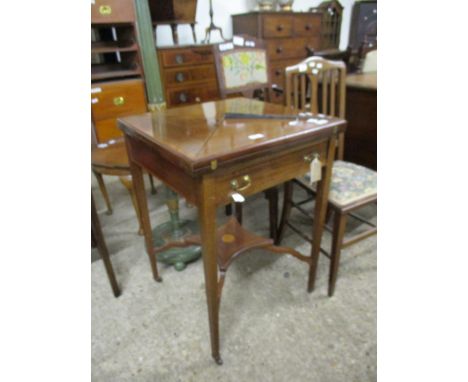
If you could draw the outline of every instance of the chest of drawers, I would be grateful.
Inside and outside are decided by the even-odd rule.
[[[309,56],[311,50],[319,50],[321,45],[322,11],[298,13],[292,12],[251,12],[232,16],[233,26],[233,34],[245,34],[265,40],[268,52],[271,82],[284,88],[284,67],[295,64]],[[283,103],[284,99],[282,94],[274,92],[272,101],[276,103]]]
[[[188,46],[164,47],[158,48],[158,55],[162,80],[164,88],[167,107],[172,107],[191,104],[219,99],[219,94],[212,45],[190,45]]]

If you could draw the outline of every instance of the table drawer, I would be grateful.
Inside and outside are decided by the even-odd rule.
[[[213,54],[211,45],[210,47],[190,48],[172,49],[164,50],[160,50],[160,55],[162,66],[167,67],[180,66],[184,65],[199,64],[205,64],[214,62]]]
[[[131,23],[135,22],[135,16],[133,4],[133,1],[111,0],[94,0],[96,1],[91,3],[91,23],[122,23],[124,22]]]
[[[291,58],[306,58],[308,53],[307,47],[311,49],[319,49],[320,37],[314,38],[305,38],[283,39],[275,39],[267,41],[267,47],[269,58],[273,60]]]
[[[294,20],[293,27],[295,36],[314,37],[320,37],[321,21],[321,15],[296,15]]]
[[[264,15],[262,20],[263,24],[263,37],[267,38],[274,37],[288,37],[292,35],[293,25],[292,18],[288,15]]]
[[[92,86],[91,94],[92,110],[94,121],[103,120],[133,114],[143,113],[147,111],[146,106],[146,99],[143,81],[139,79],[134,80],[116,81],[113,82],[96,84]]]
[[[211,83],[201,84],[197,86],[175,89],[168,89],[166,92],[166,98],[168,102],[168,106],[186,105],[189,104],[219,99],[219,93],[217,84],[214,82],[209,82]]]
[[[221,205],[230,201],[230,195],[234,190],[231,181],[237,181],[239,187],[245,187],[245,190],[238,190],[244,196],[248,196],[280,184],[295,177],[303,176],[310,169],[310,162],[304,159],[305,156],[313,156],[313,154],[318,154],[323,163],[326,162],[327,144],[327,139],[313,144],[307,145],[290,153],[279,156],[272,157],[268,162],[264,159],[244,163],[231,170],[227,170],[216,178],[216,204]],[[250,177],[247,181],[243,178],[246,176]]]
[[[164,73],[165,86],[183,85],[187,84],[189,85],[194,82],[204,81],[211,80],[216,81],[216,73],[214,65],[203,65],[195,67],[167,69]]]

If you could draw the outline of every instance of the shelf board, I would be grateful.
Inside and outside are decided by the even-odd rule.
[[[94,64],[91,68],[91,80],[102,80],[114,78],[119,78],[135,76],[141,75],[141,72],[139,68],[130,68],[126,67],[121,64]]]
[[[104,42],[105,41],[91,42],[91,53],[102,53],[125,52],[138,51],[138,45],[134,42],[130,42],[108,41]]]

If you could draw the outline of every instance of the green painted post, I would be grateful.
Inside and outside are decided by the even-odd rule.
[[[155,45],[154,34],[148,2],[148,0],[135,0],[139,44],[145,79],[148,103],[148,109],[153,113],[157,113],[166,108]],[[180,240],[183,236],[192,234],[197,230],[196,223],[188,220],[181,221],[179,215],[179,199],[177,194],[166,186],[166,204],[169,210],[170,217],[170,221],[157,226],[153,231],[154,242],[155,246],[162,246],[167,242],[173,240]],[[196,246],[184,248],[173,248],[157,254],[158,261],[172,265],[178,270],[183,270],[188,262],[193,261],[200,257],[201,253],[201,247]]]

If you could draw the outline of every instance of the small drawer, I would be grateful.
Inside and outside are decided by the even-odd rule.
[[[139,80],[114,81],[114,82],[94,84],[91,91],[92,114],[95,121],[103,120],[133,114],[143,113],[147,111],[145,93],[143,81]]]
[[[166,91],[168,106],[178,106],[185,105],[202,102],[213,100],[219,98],[219,92],[216,83],[209,83],[193,87],[186,88],[180,89],[169,89]]]
[[[292,17],[288,15],[281,16],[279,15],[263,15],[263,37],[269,38],[272,37],[288,37],[292,35],[293,25],[292,27],[293,22]]]
[[[164,81],[166,86],[171,86],[185,84],[190,84],[195,82],[211,80],[216,81],[216,73],[215,69],[213,65],[203,65],[195,67],[187,68],[183,68],[167,69],[164,73]]]
[[[309,43],[309,39],[305,38],[295,38],[293,39],[275,39],[267,41],[267,47],[269,58],[273,60],[291,58],[307,58],[307,47]]]
[[[302,60],[300,59],[295,59],[291,60],[287,60],[275,61],[271,63],[270,68],[270,81],[273,83],[278,85],[282,87],[284,86],[285,76],[285,69],[287,66],[291,66],[296,64],[300,62]]]
[[[310,167],[310,159],[305,159],[305,157],[312,157],[317,153],[323,165],[326,161],[327,145],[327,139],[323,141],[308,145],[306,144],[301,148],[292,153],[274,157],[267,161],[263,160],[254,160],[250,162],[243,163],[228,173],[222,171],[216,178],[216,203],[219,205],[227,203],[229,201],[231,193],[236,191],[232,183],[235,179],[240,190],[238,191],[244,196],[248,196],[262,191],[296,177],[306,174]]]
[[[111,0],[96,0],[91,3],[91,22],[94,23],[106,24],[113,23],[131,23],[135,22],[135,16],[133,4],[133,1]]]
[[[176,49],[160,50],[160,57],[162,66],[167,67],[180,66],[184,65],[199,64],[205,64],[214,62],[213,56],[213,52],[211,47],[203,47],[201,48],[194,48]]]
[[[313,37],[320,37],[321,19],[321,15],[296,15],[294,21],[294,33],[296,36]]]

